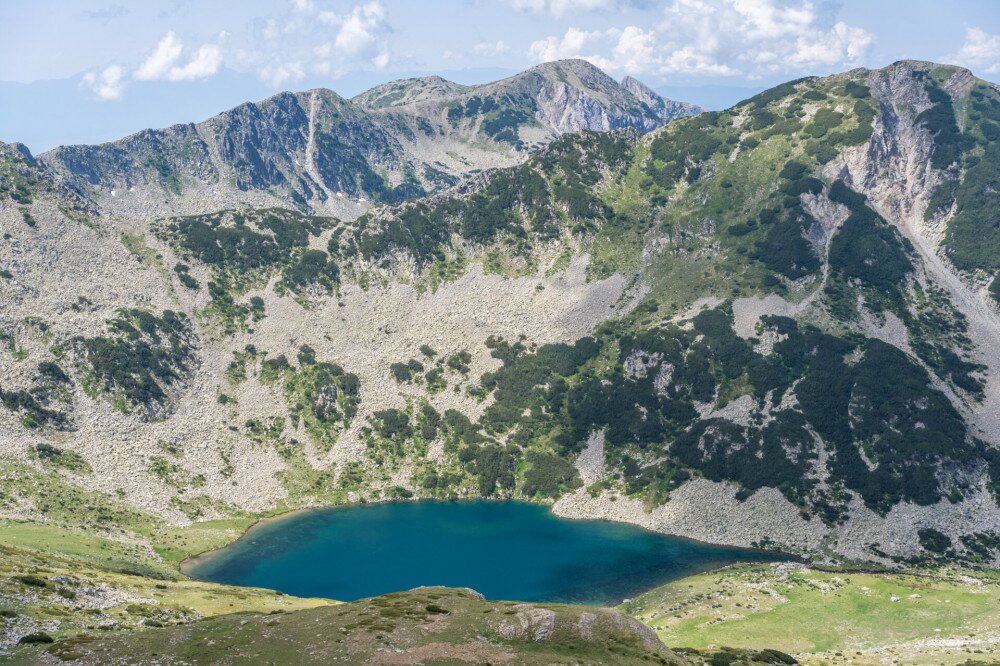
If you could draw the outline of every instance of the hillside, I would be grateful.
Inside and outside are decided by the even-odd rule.
[[[961,68],[905,60],[885,68],[789,82],[720,113],[704,113],[643,134],[660,116],[648,100],[632,108],[606,91],[646,94],[635,81],[619,85],[579,64],[556,63],[489,86],[461,90],[439,80],[400,84],[397,105],[391,84],[355,104],[322,91],[278,96],[202,123],[140,134],[106,146],[66,148],[35,158],[15,145],[0,152],[0,276],[4,290],[0,320],[0,509],[1,515],[151,548],[161,560],[173,529],[212,518],[248,523],[257,515],[296,507],[418,497],[516,497],[550,503],[563,516],[611,518],[712,542],[780,548],[832,563],[997,565],[1000,561],[1000,335],[994,204],[1000,92]],[[455,99],[465,109],[448,132],[482,132],[486,102],[543,90],[562,71],[568,91],[586,89],[624,129],[566,133],[550,113],[518,128],[547,128],[538,146],[506,153],[505,169],[448,171],[466,179],[436,194],[368,210],[317,206],[318,186],[368,197],[356,162],[319,150],[331,128],[366,144],[365,163],[408,164],[400,127],[412,122],[447,123]],[[233,537],[219,531],[205,546]]]
[[[552,604],[536,605],[511,602],[489,602],[470,589],[420,588],[347,604],[268,614],[232,614],[172,627],[110,637],[69,640],[49,647],[23,650],[11,664],[50,663],[51,658],[82,664],[161,664],[166,657],[172,662],[191,664],[274,663],[318,664],[341,663],[361,664],[482,663],[554,664],[570,660],[574,663],[657,664],[676,666],[705,663],[699,651],[676,652],[666,648],[646,626],[613,611]],[[705,650],[706,657],[715,653],[748,666],[795,663],[788,655],[771,650]]]
[[[903,573],[817,570],[789,563],[772,566],[738,566],[686,578],[649,591],[618,609],[650,626],[665,643],[704,649],[713,644],[772,648],[794,655],[804,664],[846,663],[872,665],[895,662],[905,664],[992,664],[1000,657],[1000,637],[998,633],[1000,584],[994,572],[980,572],[970,575],[944,570]]]
[[[144,131],[106,145],[61,147],[39,156],[39,160],[67,183],[101,203],[105,211],[128,216],[205,213],[232,206],[284,207],[352,218],[375,202],[392,203],[442,190],[462,178],[486,168],[517,164],[530,152],[565,132],[633,126],[649,131],[673,119],[698,112],[695,107],[665,100],[645,88],[641,98],[587,62],[570,60],[541,65],[513,77],[484,86],[462,86],[434,77],[383,84],[348,101],[329,89],[281,93],[258,103],[247,103],[202,122]]]

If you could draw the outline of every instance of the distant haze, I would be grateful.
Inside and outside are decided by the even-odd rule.
[[[657,93],[669,99],[691,103],[710,111],[715,111],[727,109],[739,102],[753,96],[766,89],[766,87],[750,87],[719,85],[695,85],[693,86],[662,86],[655,89]]]

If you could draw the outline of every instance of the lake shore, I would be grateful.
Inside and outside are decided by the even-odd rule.
[[[617,520],[571,520],[555,515],[546,504],[515,501],[405,501],[296,511],[262,521],[226,549],[213,551],[185,561],[184,572],[202,581],[279,590],[295,596],[324,597],[348,601],[420,586],[472,587],[490,598],[605,606],[639,594],[665,582],[744,561],[788,561],[790,556],[772,551],[702,543],[688,538],[665,535]],[[281,524],[287,517],[294,522]]]
[[[221,552],[237,543],[246,539],[256,529],[273,523],[277,523],[303,513],[317,510],[332,509],[338,506],[354,506],[352,505],[331,505],[329,506],[302,507],[279,512],[259,518],[252,523],[236,538],[219,546],[197,553],[188,556],[181,560],[178,566],[181,573],[193,579],[198,580],[191,572],[192,569],[217,557]]]
[[[423,498],[416,497],[409,499],[382,499],[351,503],[300,507],[261,517],[246,527],[239,536],[223,544],[184,558],[179,564],[179,569],[182,574],[197,580],[193,572],[198,567],[216,558],[225,550],[250,537],[252,533],[266,526],[285,521],[307,513],[357,507],[416,502],[435,503],[470,502],[517,502],[547,507],[554,516],[565,519],[585,521],[601,521],[630,525],[661,535],[693,542],[701,545],[738,548],[749,551],[777,554],[785,559],[813,566],[831,566],[831,564],[815,562],[808,555],[787,549],[761,547],[744,539],[728,539],[704,532],[693,534],[687,529],[669,530],[655,520],[655,512],[640,511],[638,503],[622,498],[609,502],[606,496],[599,496],[592,502],[585,501],[578,492],[565,495],[557,500],[550,502],[542,502],[523,499],[471,498],[451,499]],[[607,507],[616,505],[619,511],[609,511]],[[869,570],[862,568],[857,570],[877,571],[877,566]]]

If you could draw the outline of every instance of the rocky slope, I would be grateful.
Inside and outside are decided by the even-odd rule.
[[[93,526],[123,506],[174,524],[306,505],[413,497],[518,497],[550,502],[565,515],[613,518],[720,543],[770,545],[833,561],[997,563],[1000,552],[997,305],[990,211],[1000,116],[998,89],[958,68],[904,61],[883,69],[787,83],[724,112],[701,114],[644,134],[656,111],[618,115],[622,130],[558,135],[561,121],[605,123],[582,102],[560,120],[545,111],[547,139],[516,166],[482,172],[439,194],[340,218],[262,206],[303,185],[363,189],[354,166],[338,171],[320,156],[332,126],[400,141],[387,127],[455,119],[448,132],[482,132],[488,101],[582,89],[610,110],[609,83],[576,63],[540,67],[522,77],[465,91],[432,80],[385,88],[354,104],[319,92],[275,97],[199,125],[33,158],[23,150],[5,146],[0,174],[3,285],[0,380],[3,515]],[[186,165],[179,194],[127,179],[165,145]],[[76,517],[52,502],[70,486],[93,494]],[[242,150],[263,145],[274,155],[253,163]],[[288,132],[255,135],[268,117]],[[628,80],[621,88],[638,100],[644,90]],[[227,185],[238,165],[245,189]],[[401,168],[389,148],[380,159]],[[126,538],[147,540],[131,526]]]
[[[570,60],[541,65],[509,79],[481,86],[462,86],[434,77],[383,84],[348,101],[328,89],[281,93],[259,103],[247,103],[202,122],[144,131],[108,145],[60,147],[38,158],[54,173],[101,204],[106,211],[131,216],[207,212],[231,206],[281,206],[348,217],[356,216],[373,202],[397,202],[442,189],[483,168],[512,165],[559,134],[585,129],[636,127],[648,132],[675,118],[697,113],[696,107],[665,100],[646,89],[638,96],[586,62]]]

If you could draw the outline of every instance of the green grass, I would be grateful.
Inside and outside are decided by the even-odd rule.
[[[141,572],[164,578],[176,577],[176,572],[170,565],[148,561],[145,550],[140,546],[127,544],[121,541],[78,530],[46,524],[9,521],[0,521],[0,542],[8,546],[36,551],[47,556],[63,556],[88,565],[114,571],[128,571]]]
[[[1000,624],[1000,583],[995,576],[976,575],[983,584],[970,583],[956,575],[928,575],[820,572],[815,570],[800,570],[785,578],[769,565],[739,566],[678,580],[646,593],[621,607],[624,612],[649,624],[667,644],[703,648],[713,644],[755,648],[770,647],[792,653],[866,651],[928,638],[960,638],[993,633]]]
[[[143,235],[122,232],[121,239],[123,246],[143,264],[149,266],[157,265],[160,263],[159,258],[155,250],[148,245]]]
[[[121,545],[101,538],[47,526],[3,524],[0,530],[0,606],[18,625],[44,628],[45,633],[62,642],[55,645],[65,647],[67,641],[81,640],[93,635],[99,624],[103,631],[133,631],[144,627],[188,622],[217,615],[245,612],[265,613],[289,611],[332,604],[329,600],[296,598],[267,590],[217,585],[154,574],[150,569],[136,566],[126,570],[118,570],[103,557],[105,553],[121,551]],[[86,598],[103,600],[98,611],[90,610]],[[142,555],[132,553],[132,559],[138,561]]]

